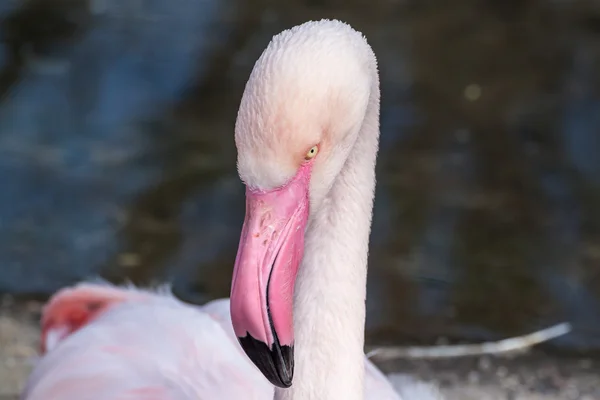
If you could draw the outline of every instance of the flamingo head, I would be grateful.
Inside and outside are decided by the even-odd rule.
[[[245,352],[271,383],[282,388],[291,387],[294,367],[294,334],[292,309],[296,277],[303,257],[305,231],[317,210],[324,205],[327,194],[348,158],[362,126],[369,100],[372,84],[373,53],[360,33],[339,21],[318,21],[297,26],[274,37],[255,65],[243,94],[236,124],[235,139],[238,152],[238,172],[246,187],[246,214],[233,273],[230,309],[235,333]]]
[[[67,337],[93,321],[115,304],[120,303],[134,296],[134,294],[113,286],[88,283],[82,283],[71,287],[62,289],[51,297],[42,310],[41,325],[41,350],[42,354],[52,350]]]

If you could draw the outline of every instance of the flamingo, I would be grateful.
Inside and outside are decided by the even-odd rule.
[[[323,20],[298,25],[275,36],[255,64],[242,97],[235,128],[238,174],[246,186],[246,213],[234,268],[230,299],[219,299],[202,306],[189,305],[175,298],[168,289],[155,290],[87,281],[61,290],[47,302],[42,315],[42,357],[32,372],[20,399],[25,400],[135,400],[231,399],[282,400],[364,400],[441,400],[441,395],[433,387],[418,385],[395,391],[388,379],[363,355],[368,245],[371,226],[379,132],[379,80],[375,55],[362,34],[340,21]]]

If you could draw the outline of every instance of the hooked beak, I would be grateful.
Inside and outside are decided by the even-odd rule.
[[[233,274],[230,304],[233,327],[240,343],[247,355],[273,385],[283,388],[291,387],[294,364],[293,351],[294,340],[292,311],[294,287],[299,264],[302,258],[304,249],[304,236],[309,210],[309,199],[308,195],[310,174],[310,166],[302,166],[294,178],[281,188],[266,192],[246,189],[246,214]]]

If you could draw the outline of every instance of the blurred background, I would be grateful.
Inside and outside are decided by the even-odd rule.
[[[563,321],[571,322],[575,331],[547,345],[557,351],[576,353],[600,350],[600,2],[596,0],[302,0],[0,0],[0,292],[18,299],[42,299],[59,288],[93,276],[142,284],[170,280],[178,297],[198,303],[227,295],[244,211],[244,189],[236,174],[233,129],[240,98],[252,65],[275,33],[311,19],[338,18],[366,34],[379,59],[382,89],[381,134],[377,195],[370,254],[367,343],[432,343],[442,336],[451,341],[492,340],[526,333]]]

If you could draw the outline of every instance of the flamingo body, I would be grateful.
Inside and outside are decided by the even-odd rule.
[[[228,299],[219,299],[202,306],[194,306],[181,302],[165,291],[155,292],[109,285],[84,283],[57,293],[46,306],[43,321],[68,321],[73,310],[79,309],[88,301],[101,306],[101,314],[90,318],[89,322],[51,345],[42,343],[48,351],[36,366],[22,395],[22,400],[140,400],[243,399],[269,400],[273,398],[273,387],[246,356],[238,344],[232,327]],[[402,400],[383,375],[370,361],[365,358],[367,399],[388,400]],[[50,325],[49,330],[64,330],[64,326]]]

